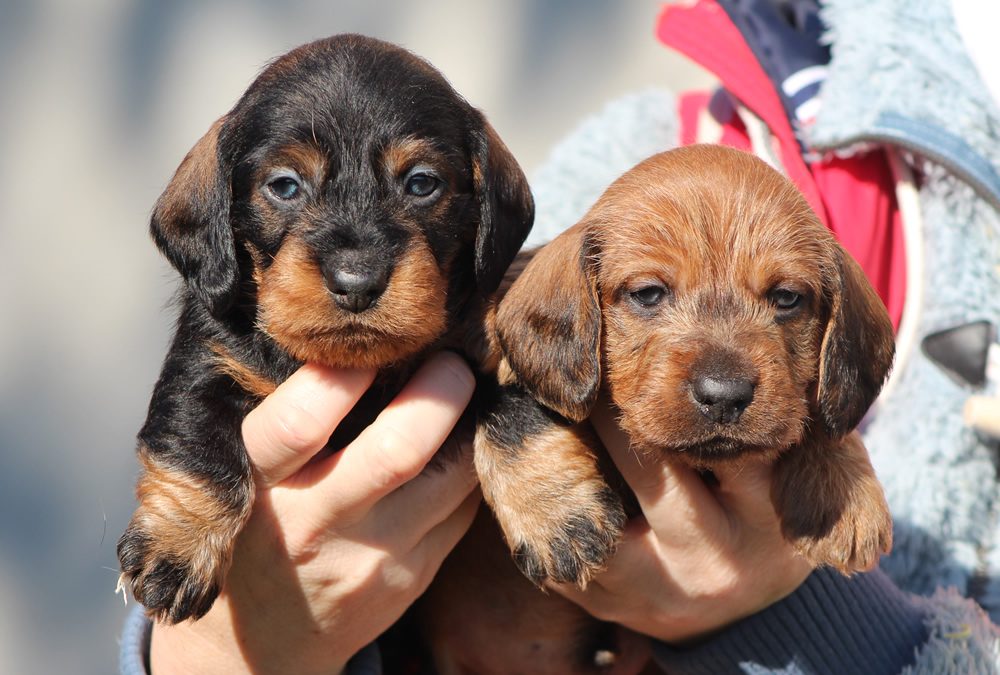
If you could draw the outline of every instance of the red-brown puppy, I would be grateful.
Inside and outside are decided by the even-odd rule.
[[[600,450],[581,423],[603,391],[607,393],[637,452],[650,459],[684,463],[701,470],[751,461],[776,461],[772,498],[786,535],[811,562],[848,572],[870,568],[891,545],[891,523],[882,491],[855,428],[881,388],[893,357],[893,333],[886,311],[855,261],[840,247],[789,180],[749,154],[717,146],[694,146],[655,155],[626,173],[608,189],[584,219],[539,252],[501,301],[495,323],[504,357],[500,386],[483,417],[475,451],[485,498],[493,508],[520,568],[531,580],[586,583],[612,553],[625,517],[621,500],[599,469]]]

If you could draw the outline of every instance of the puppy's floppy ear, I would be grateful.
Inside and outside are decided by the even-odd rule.
[[[829,317],[821,348],[819,375],[818,400],[821,418],[833,436],[840,437],[855,428],[876,398],[891,367],[894,354],[894,332],[887,311],[856,261],[838,246],[839,259],[828,289]]]
[[[475,111],[470,141],[474,188],[480,205],[480,220],[475,243],[475,272],[478,287],[483,294],[492,293],[499,285],[505,271],[514,258],[528,234],[534,219],[534,204],[528,183],[520,167],[496,132],[479,112]]]
[[[223,315],[233,302],[238,284],[238,273],[234,238],[229,219],[231,198],[229,181],[218,152],[219,135],[226,118],[220,118],[194,146],[181,163],[171,181],[155,205],[150,225],[153,238],[157,246],[181,274],[192,291],[216,316]]]
[[[596,247],[587,236],[584,223],[580,223],[558,237],[537,253],[501,301],[497,312],[496,327],[502,352],[521,385],[538,401],[572,421],[580,421],[588,415],[598,396],[601,377],[601,344],[602,328],[601,311],[596,282]]]

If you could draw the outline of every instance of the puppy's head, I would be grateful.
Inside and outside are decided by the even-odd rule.
[[[530,673],[534,675],[637,675],[645,672],[650,656],[648,640],[624,628],[594,619],[578,606],[556,593],[542,592],[522,575],[513,562],[496,523],[484,506],[479,512],[468,531],[442,564],[441,569],[415,607],[421,631],[433,657],[436,673],[443,675],[508,675],[512,673]]]
[[[329,364],[381,366],[413,354],[442,334],[452,313],[474,287],[484,294],[493,291],[530,228],[534,207],[522,171],[482,115],[457,94],[434,68],[401,48],[359,35],[340,35],[296,48],[267,67],[232,109],[193,147],[155,207],[151,227],[156,243],[182,274],[195,298],[220,319],[242,311],[295,357]]]
[[[585,417],[604,383],[622,413],[622,423],[638,447],[664,450],[701,467],[753,452],[768,455],[797,442],[808,429],[839,437],[854,428],[879,392],[893,355],[893,333],[886,311],[854,260],[839,246],[791,183],[754,156],[718,146],[694,146],[656,155],[633,168],[610,187],[583,220],[539,252],[500,304],[497,327],[505,358],[518,379],[544,403],[572,420]]]

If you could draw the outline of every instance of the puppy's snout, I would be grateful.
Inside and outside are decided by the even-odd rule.
[[[734,424],[753,400],[755,386],[751,380],[741,377],[718,377],[703,375],[695,378],[691,384],[692,394],[699,407],[700,412],[711,421],[720,424]]]
[[[327,287],[333,295],[334,301],[340,308],[355,313],[360,313],[371,307],[386,289],[388,281],[388,275],[385,270],[377,270],[365,268],[357,269],[351,269],[335,267],[325,267],[324,274]]]

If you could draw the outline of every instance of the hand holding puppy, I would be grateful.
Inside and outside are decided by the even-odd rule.
[[[150,662],[155,673],[313,673],[337,673],[350,658],[394,622],[426,587],[446,555],[470,525],[480,500],[468,447],[458,460],[424,472],[424,467],[448,435],[471,396],[474,379],[461,358],[445,353],[432,358],[370,427],[339,454],[313,459],[326,440],[372,382],[372,370],[334,370],[312,365],[304,366],[246,417],[242,432],[254,466],[259,491],[251,518],[237,540],[233,565],[219,599],[201,621],[155,625]]]
[[[641,461],[630,449],[630,442],[616,423],[608,406],[602,402],[595,409],[590,420],[616,465],[636,496],[643,513],[628,524],[615,555],[584,591],[572,584],[555,584],[551,587],[597,618],[618,623],[643,634],[673,643],[696,639],[761,610],[793,592],[808,576],[812,567],[781,534],[781,525],[770,498],[772,468],[763,462],[747,461],[742,467],[728,467],[715,473],[719,485],[709,486],[695,471],[675,463]]]

